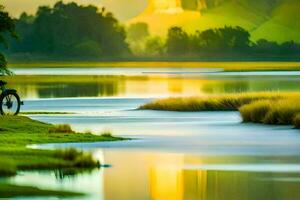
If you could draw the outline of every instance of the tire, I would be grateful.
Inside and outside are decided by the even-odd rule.
[[[0,114],[3,115],[18,115],[20,111],[21,103],[20,98],[18,94],[14,92],[8,92],[3,94],[1,94],[0,99]],[[15,107],[14,108],[10,114],[8,111],[10,108],[9,109],[7,105],[3,105],[8,101],[8,97],[10,99],[14,98],[15,102],[13,102],[11,107]],[[15,105],[16,103],[16,107]]]

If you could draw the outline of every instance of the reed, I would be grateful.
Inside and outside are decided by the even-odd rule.
[[[287,98],[285,99],[265,101],[259,101],[243,106],[239,110],[244,122],[249,122],[269,124],[280,125],[296,125],[298,121],[300,118],[299,113],[300,115],[300,103],[297,99],[291,98]],[[298,115],[299,119],[296,119]]]
[[[261,123],[263,122],[266,115],[269,111],[271,109],[272,103],[275,101],[265,100],[261,100],[259,101],[253,102],[249,104],[242,106],[239,110],[244,122],[248,122]]]
[[[296,128],[300,129],[300,114],[297,114],[294,119],[294,124],[295,128]]]
[[[183,111],[187,112],[200,111],[237,111],[241,106],[260,100],[277,100],[282,98],[286,95],[289,96],[292,94],[270,93],[240,93],[238,94],[216,95],[200,97],[171,98],[157,100],[146,104],[141,106],[139,109],[146,110],[154,110],[177,111]],[[297,95],[300,96],[300,94]]]
[[[67,133],[65,134],[70,133],[75,133],[75,131],[73,131],[70,125],[66,124],[62,124],[60,125],[56,125],[49,128],[48,133]]]
[[[138,109],[173,111],[189,112],[204,111],[239,111],[242,117],[244,122],[248,122],[268,124],[285,125],[294,125],[298,128],[300,128],[300,93],[283,93],[270,92],[266,93],[245,93],[235,94],[219,95],[200,97],[175,98],[161,99],[145,104]]]

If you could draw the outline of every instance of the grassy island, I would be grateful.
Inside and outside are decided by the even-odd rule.
[[[16,175],[18,170],[41,170],[64,169],[91,169],[99,166],[99,162],[93,159],[91,154],[73,149],[59,150],[48,150],[30,149],[26,147],[32,144],[51,143],[74,142],[85,142],[112,141],[121,140],[122,138],[114,137],[108,134],[98,136],[91,134],[76,133],[67,125],[56,126],[36,121],[26,117],[18,116],[20,117],[0,117],[0,177]],[[29,187],[15,186],[0,182],[0,189],[1,195],[6,197],[23,196],[27,194],[31,196],[54,196],[79,195],[79,193],[74,193],[70,192],[41,190],[37,188]]]
[[[238,111],[240,112],[244,122],[249,122],[282,125],[293,125],[297,128],[300,128],[300,93],[251,93],[237,94],[217,95],[202,97],[171,98],[157,100],[141,106],[140,109],[173,111],[186,112],[209,111]]]

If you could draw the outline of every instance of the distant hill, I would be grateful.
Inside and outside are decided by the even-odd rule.
[[[169,27],[174,25],[181,26],[189,32],[193,32],[196,30],[202,30],[217,27],[222,27],[226,25],[241,26],[251,32],[253,40],[264,38],[281,42],[289,40],[294,40],[300,43],[300,20],[297,20],[300,9],[300,0],[150,0],[148,8],[143,13],[129,21],[129,23],[141,21],[148,23],[152,33],[160,35],[165,35]]]

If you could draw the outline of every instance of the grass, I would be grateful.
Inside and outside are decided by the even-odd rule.
[[[261,123],[264,121],[264,118],[270,109],[272,104],[272,101],[268,100],[258,100],[260,101],[250,103],[250,104],[242,106],[239,110],[243,119],[244,122],[248,122]]]
[[[265,100],[278,99],[283,98],[283,95],[276,93],[243,93],[241,94],[237,94],[219,95],[198,97],[170,98],[157,100],[146,104],[141,106],[139,109],[152,110],[182,111],[190,112],[193,111],[236,111],[242,106],[258,100]]]
[[[101,135],[103,137],[109,137],[107,138],[112,137],[112,135],[111,131],[107,130],[106,130],[102,132]]]
[[[22,197],[50,197],[48,196],[63,197],[81,196],[83,195],[82,193],[74,192],[62,191],[48,190],[40,189],[35,187],[25,186],[21,186],[9,184],[0,183],[0,192],[1,198],[5,198]]]
[[[121,140],[122,138],[102,136],[98,136],[90,134],[75,133],[68,125],[56,126],[36,121],[25,117],[20,116],[18,117],[0,117],[0,126],[2,130],[0,133],[0,176],[12,175],[16,174],[17,170],[52,169],[57,169],[79,167],[95,167],[100,164],[92,159],[91,155],[73,149],[62,151],[56,151],[32,149],[25,148],[27,145],[45,143],[79,142],[111,141]]]
[[[300,114],[297,114],[294,118],[294,124],[296,128],[300,128]]]
[[[99,136],[88,133],[84,134],[73,131],[69,125],[59,125],[55,126],[50,124],[39,122],[23,116],[2,116],[0,119],[0,177],[11,176],[16,175],[18,170],[53,170],[77,172],[78,171],[90,170],[101,165],[100,163],[92,157],[91,153],[86,153],[75,149],[51,150],[30,149],[26,147],[32,144],[51,143],[74,142],[83,142],[112,141],[121,140],[124,138],[117,138],[107,134]],[[0,183],[0,197],[2,198],[34,196],[58,196],[56,197],[74,196],[83,195],[80,193],[61,191],[44,190],[37,188],[12,185],[4,183]]]
[[[276,100],[270,101],[260,101],[254,102],[248,105],[246,105],[240,108],[240,112],[244,122],[251,122],[268,124],[285,125],[293,125],[300,129],[299,124],[300,104],[297,99],[291,98],[287,98],[285,99]]]
[[[178,111],[184,112],[207,111],[238,111],[240,112],[244,122],[249,122],[279,125],[293,125],[297,128],[300,128],[300,101],[299,103],[300,93],[248,93],[246,94],[233,94],[213,96],[181,98],[171,98],[158,100],[141,106],[140,109],[155,110]]]
[[[0,175],[3,176],[11,176],[16,175],[16,172],[17,170],[15,165],[11,160],[7,159],[1,159],[0,162]]]
[[[63,125],[56,125],[49,128],[48,133],[75,133],[72,129],[70,125],[66,124],[61,124]]]

